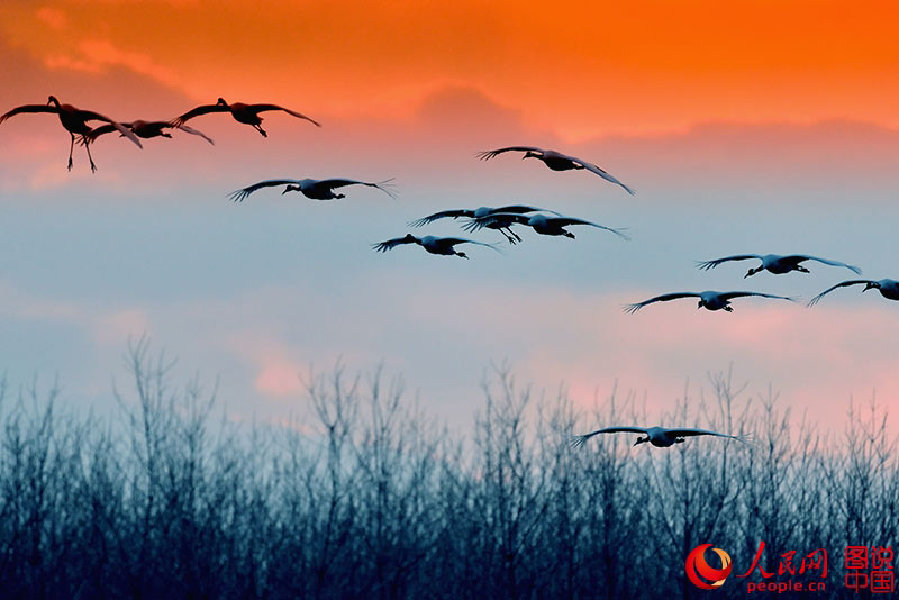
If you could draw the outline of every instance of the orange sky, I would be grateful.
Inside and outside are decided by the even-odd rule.
[[[898,8],[855,2],[785,2],[656,1],[528,6],[521,2],[272,3],[259,10],[244,2],[3,0],[0,14],[0,107],[45,102],[48,94],[121,120],[168,118],[214,100],[279,103],[323,121],[322,129],[278,113],[266,114],[267,139],[225,115],[205,116],[196,123],[217,145],[177,132],[174,140],[146,140],[143,151],[111,136],[92,146],[100,171],[92,175],[79,147],[71,174],[63,168],[69,138],[54,117],[18,116],[0,126],[0,197],[8,223],[3,250],[13,259],[0,286],[9,323],[39,340],[13,357],[25,372],[43,364],[64,372],[86,373],[81,357],[119,359],[124,336],[149,331],[210,373],[226,370],[222,388],[244,402],[248,384],[275,397],[296,392],[294,374],[309,362],[347,355],[364,366],[386,358],[427,394],[465,396],[484,363],[508,357],[543,386],[567,381],[580,403],[615,386],[644,391],[662,407],[684,384],[733,363],[757,384],[781,386],[795,406],[816,406],[822,396],[836,424],[850,395],[895,398],[894,307],[873,293],[840,293],[821,308],[741,306],[731,320],[680,303],[626,316],[619,305],[667,291],[745,285],[738,269],[702,274],[690,262],[736,252],[807,252],[864,265],[865,276],[893,278],[895,199],[899,169],[899,46],[893,40]],[[501,257],[488,251],[465,266],[410,252],[376,255],[368,245],[406,231],[405,222],[443,208],[494,203],[501,197],[631,229],[633,244],[579,232],[577,242],[532,239]],[[240,206],[227,202],[227,192],[261,179],[290,176],[397,179],[400,201],[353,193],[346,203],[305,203],[273,191]],[[536,144],[592,159],[639,191],[636,199],[584,173],[559,174],[509,156],[485,163],[474,160],[475,152],[506,144]],[[821,267],[813,277],[757,277],[751,285],[808,298],[843,275]],[[97,360],[88,377],[98,389],[106,384],[110,363]],[[430,334],[459,359],[449,366],[425,341]],[[78,357],[37,358],[42,343]],[[431,319],[431,297],[446,299],[441,319]],[[72,342],[70,323],[89,332]]]
[[[252,101],[276,101],[318,115],[404,114],[434,90],[450,84],[472,86],[500,104],[520,111],[528,124],[571,138],[670,131],[711,120],[810,122],[835,116],[897,127],[899,46],[893,41],[899,8],[892,2],[792,1],[723,2],[708,0],[576,3],[551,10],[552,4],[501,0],[493,2],[397,0],[389,2],[279,2],[257,9],[252,3],[189,1],[5,1],[0,8],[0,32],[14,49],[28,53],[51,69],[95,73],[123,65],[201,103],[221,97]],[[15,78],[17,66],[6,63]]]

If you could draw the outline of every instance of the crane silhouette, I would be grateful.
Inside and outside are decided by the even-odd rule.
[[[282,179],[261,181],[231,193],[228,198],[236,202],[241,202],[254,192],[260,189],[285,185],[282,194],[293,191],[298,191],[308,198],[316,200],[323,200],[342,199],[346,195],[342,193],[335,193],[334,189],[352,185],[360,185],[377,189],[395,199],[396,195],[392,179],[379,182],[368,182],[356,180],[335,178],[319,180],[313,179]]]
[[[12,109],[0,116],[0,123],[16,115],[24,113],[56,113],[63,127],[70,133],[71,141],[67,169],[71,171],[73,164],[73,150],[77,135],[87,151],[92,172],[96,172],[97,168],[90,153],[90,141],[89,135],[93,129],[86,122],[91,121],[103,121],[111,125],[140,148],[142,148],[142,144],[136,135],[129,129],[120,123],[106,116],[94,111],[77,108],[70,104],[60,103],[56,97],[51,95],[48,99],[47,104],[33,104],[23,105]]]
[[[609,427],[596,430],[587,434],[574,436],[571,441],[572,446],[579,447],[592,437],[600,434],[615,433],[630,433],[645,434],[645,438],[639,434],[633,446],[648,442],[655,447],[668,447],[685,442],[685,437],[700,436],[705,435],[733,439],[746,444],[750,436],[746,435],[735,436],[719,433],[711,430],[694,428],[675,428],[671,429],[659,427]]]
[[[685,298],[695,297],[699,298],[698,308],[705,308],[712,311],[721,310],[732,312],[733,308],[729,305],[731,300],[740,297],[760,297],[796,301],[792,298],[759,292],[741,291],[722,292],[712,291],[705,291],[701,292],[682,292],[665,294],[641,302],[625,305],[624,310],[629,313],[634,313],[652,303],[662,301],[667,301]]]
[[[775,274],[785,274],[793,271],[805,273],[809,273],[808,269],[801,264],[802,262],[813,261],[832,266],[844,267],[857,274],[861,274],[861,268],[845,263],[804,254],[784,255],[768,254],[764,255],[754,254],[744,254],[724,257],[713,260],[696,263],[699,269],[710,270],[725,262],[758,259],[762,262],[759,266],[748,270],[744,277],[746,278],[765,270]]]
[[[488,247],[500,252],[495,246],[466,238],[446,237],[425,236],[421,238],[415,236],[410,234],[400,238],[394,238],[371,246],[378,252],[386,252],[400,245],[409,244],[416,244],[421,246],[430,254],[449,256],[459,256],[467,260],[470,258],[465,254],[458,251],[453,248],[457,245],[466,243]]]
[[[523,152],[522,160],[529,158],[535,158],[543,163],[549,168],[554,171],[586,170],[598,175],[608,182],[618,185],[631,195],[635,195],[635,191],[599,166],[576,157],[568,155],[552,150],[548,150],[533,146],[511,146],[478,153],[476,156],[482,160],[486,161],[500,154],[508,152]]]
[[[283,111],[294,117],[306,120],[319,127],[321,126],[319,122],[301,113],[270,103],[249,104],[238,102],[230,104],[220,97],[215,104],[201,105],[186,112],[173,120],[173,124],[179,126],[190,119],[213,112],[230,112],[234,119],[243,124],[249,125],[256,129],[263,137],[267,137],[266,131],[261,127],[262,119],[259,115],[260,112],[271,111]]]

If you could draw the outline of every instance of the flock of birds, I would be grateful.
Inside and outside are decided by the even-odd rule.
[[[26,113],[55,113],[71,139],[67,170],[72,170],[74,148],[76,141],[86,149],[92,172],[97,170],[89,148],[101,135],[116,132],[142,149],[141,139],[160,137],[172,138],[171,129],[203,138],[212,145],[214,140],[199,130],[185,125],[186,121],[212,113],[229,113],[239,123],[251,126],[264,137],[268,135],[262,127],[261,112],[280,111],[321,128],[319,122],[299,112],[271,103],[229,103],[220,97],[216,103],[198,106],[168,121],[116,121],[98,112],[74,107],[50,95],[46,104],[27,104],[12,109],[0,116],[0,124],[14,116]],[[586,226],[604,230],[623,239],[630,239],[623,229],[610,227],[542,208],[522,205],[509,206],[443,210],[410,222],[409,227],[422,227],[441,219],[466,219],[462,229],[471,233],[485,229],[498,231],[512,245],[523,241],[513,227],[528,227],[539,235],[575,238],[567,227]],[[374,182],[335,178],[319,180],[307,179],[276,179],[261,181],[231,193],[230,200],[241,202],[260,189],[284,186],[281,193],[298,192],[310,199],[324,201],[345,198],[342,188],[355,185],[376,189],[395,199],[396,195],[393,180]],[[488,161],[504,153],[522,153],[522,159],[534,158],[553,171],[589,171],[633,196],[634,190],[600,167],[577,157],[534,146],[510,146],[478,153],[477,158]],[[744,279],[764,270],[777,275],[793,272],[810,273],[803,263],[812,262],[848,269],[857,275],[861,275],[861,268],[846,263],[809,255],[739,254],[698,263],[700,269],[708,271],[724,263],[757,259],[760,265],[748,270]],[[579,446],[595,435],[626,432],[639,434],[635,444],[649,443],[657,447],[667,447],[684,442],[686,437],[707,435],[746,442],[746,436],[734,436],[703,429],[688,428],[668,429],[657,427],[609,427],[573,438],[572,445]],[[730,302],[736,298],[753,297],[794,301],[791,297],[752,291],[703,291],[668,293],[624,306],[625,312],[634,313],[650,304],[687,298],[698,298],[698,309],[733,311]],[[419,245],[429,254],[470,258],[455,247],[465,244],[490,248],[499,251],[496,245],[464,237],[415,236],[410,233],[372,245],[376,252],[387,252],[401,245]],[[864,285],[863,291],[877,289],[885,299],[899,300],[899,281],[891,279],[874,280],[853,279],[840,282],[816,295],[807,305],[812,306],[836,289],[856,285]]]

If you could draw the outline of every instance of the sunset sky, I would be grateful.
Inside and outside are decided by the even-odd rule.
[[[125,380],[121,358],[129,339],[145,333],[179,360],[178,375],[219,383],[219,396],[235,418],[279,419],[305,410],[300,375],[342,364],[364,373],[382,363],[428,411],[463,427],[481,402],[480,383],[491,364],[508,364],[519,380],[553,397],[561,387],[585,410],[617,388],[646,399],[648,420],[660,421],[688,385],[697,397],[711,374],[730,368],[754,397],[773,387],[796,414],[806,409],[839,432],[850,397],[891,406],[899,400],[899,304],[857,287],[836,291],[815,307],[756,299],[736,300],[734,313],[698,311],[694,300],[657,304],[630,316],[620,306],[670,291],[750,289],[807,299],[853,273],[814,263],[809,274],[742,276],[755,263],[730,263],[706,274],[693,262],[738,253],[807,253],[860,265],[866,278],[898,278],[896,224],[899,220],[899,45],[895,44],[896,3],[813,1],[583,3],[564,5],[499,1],[281,2],[259,7],[245,1],[6,1],[0,5],[0,112],[55,96],[120,120],[167,119],[214,100],[278,103],[321,120],[321,130],[283,113],[264,113],[267,139],[222,113],[189,122],[216,140],[215,147],[189,134],[144,141],[144,149],[107,135],[91,147],[100,171],[91,175],[84,149],[76,148],[72,173],[65,170],[69,137],[52,114],[20,114],[0,125],[0,367],[15,385],[58,378],[66,403],[78,408],[111,406],[111,379]],[[441,210],[525,202],[612,226],[629,227],[630,243],[598,230],[575,229],[575,241],[523,233],[524,243],[510,248],[496,232],[480,232],[477,239],[503,244],[503,254],[472,247],[470,262],[403,246],[381,256],[369,245],[404,233],[458,235],[460,223],[440,222],[416,232],[405,222]],[[263,189],[238,206],[227,200],[228,192],[264,178],[397,179],[398,201],[366,188],[350,188],[344,200],[323,203]],[[589,173],[555,173],[510,154],[480,163],[474,153],[511,144],[551,147],[597,163],[637,190],[635,198]]]

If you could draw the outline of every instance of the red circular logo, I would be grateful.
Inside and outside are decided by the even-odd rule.
[[[711,544],[703,544],[693,549],[686,558],[685,565],[685,571],[689,580],[700,589],[709,590],[716,589],[722,586],[732,569],[732,562],[730,556],[723,550],[717,547],[711,549],[721,561],[722,567],[718,569],[712,568],[706,560],[705,555],[706,550],[711,548]]]

